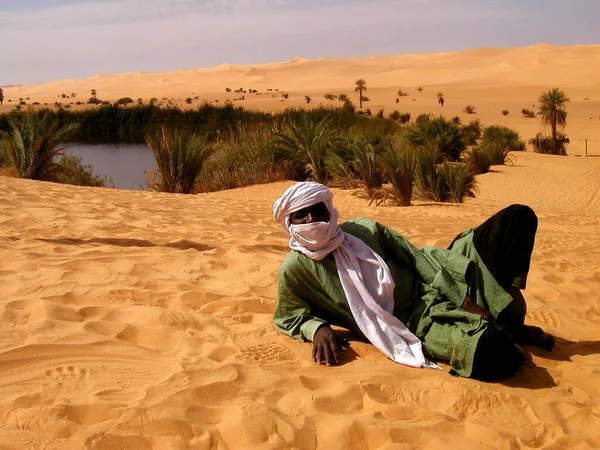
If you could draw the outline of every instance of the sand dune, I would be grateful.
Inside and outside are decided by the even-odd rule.
[[[147,102],[154,97],[165,105],[171,104],[194,109],[203,102],[220,102],[231,101],[246,108],[275,111],[291,107],[305,107],[341,104],[324,99],[324,93],[346,93],[358,104],[358,98],[354,91],[354,81],[359,78],[367,79],[369,101],[364,106],[375,113],[382,109],[386,115],[395,110],[412,113],[413,118],[422,113],[442,114],[448,117],[459,116],[464,122],[477,118],[487,125],[494,123],[506,125],[519,131],[525,140],[542,130],[539,120],[523,118],[520,112],[524,107],[537,111],[537,99],[543,91],[555,87],[563,89],[571,99],[566,132],[571,139],[570,152],[584,154],[587,144],[589,154],[600,155],[600,45],[562,47],[543,44],[520,48],[489,48],[447,53],[377,56],[361,58],[307,60],[303,58],[294,58],[285,62],[257,65],[242,65],[224,64],[213,68],[189,69],[166,73],[149,73],[99,74],[89,78],[10,87],[5,88],[6,101],[0,112],[10,111],[19,98],[28,99],[27,103],[73,103],[73,109],[88,107],[74,105],[76,101],[87,102],[92,88],[97,90],[99,98],[110,101],[126,96]],[[258,93],[244,95],[224,92],[228,88],[257,89]],[[477,115],[468,115],[461,112],[468,104],[476,106]],[[446,102],[442,108],[437,104],[436,94],[444,91]],[[398,88],[410,94],[395,103]],[[267,89],[285,91],[290,96],[284,100],[278,92],[272,92]],[[77,98],[61,99],[60,94],[77,94]],[[313,99],[309,106],[304,100],[307,94]],[[191,105],[184,103],[187,97],[194,99]],[[510,111],[508,116],[501,115],[503,109]],[[422,92],[416,91],[419,86],[424,87]]]
[[[309,361],[311,346],[280,335],[271,324],[279,265],[287,251],[285,235],[270,217],[271,204],[289,182],[194,196],[82,188],[0,177],[0,319],[0,448],[112,449],[249,448],[431,449],[598,448],[600,437],[600,303],[597,296],[600,288],[600,158],[552,157],[521,152],[514,163],[479,177],[480,195],[462,205],[421,204],[410,208],[374,207],[347,192],[336,190],[335,201],[343,217],[367,216],[400,230],[417,245],[447,245],[458,231],[476,225],[498,209],[513,202],[529,203],[541,219],[527,296],[529,323],[542,326],[558,337],[557,349],[551,353],[528,349],[529,360],[515,378],[504,383],[490,384],[450,376],[447,372],[412,369],[392,363],[370,345],[354,341],[341,367],[319,367]]]

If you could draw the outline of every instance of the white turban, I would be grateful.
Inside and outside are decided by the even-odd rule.
[[[360,239],[341,230],[337,225],[338,213],[332,204],[333,193],[324,185],[313,182],[302,182],[289,187],[273,205],[273,218],[290,234],[289,247],[314,260],[320,260],[333,252],[339,277],[352,314],[359,328],[372,344],[396,362],[415,367],[439,368],[424,357],[420,341],[400,320],[393,316],[395,284],[388,266],[383,259]],[[290,214],[294,212],[321,202],[325,203],[330,213],[330,221],[296,225],[290,223]]]
[[[333,193],[324,185],[313,182],[301,182],[289,187],[273,205],[273,219],[280,223],[283,229],[291,235],[289,242],[290,248],[301,252],[310,258],[316,260],[321,260],[339,246],[344,240],[343,232],[337,225],[339,214],[332,204]],[[290,224],[290,214],[321,202],[325,203],[330,213],[329,223],[319,222],[308,224],[296,225]]]

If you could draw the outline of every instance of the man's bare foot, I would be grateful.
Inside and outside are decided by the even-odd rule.
[[[484,308],[478,305],[468,296],[466,296],[461,307],[463,309],[471,313],[480,315],[483,319],[488,320],[490,319],[490,313]]]
[[[511,328],[509,331],[516,343],[523,346],[532,345],[547,351],[552,351],[555,345],[555,337],[543,331],[545,330],[535,326],[523,325],[519,325]]]

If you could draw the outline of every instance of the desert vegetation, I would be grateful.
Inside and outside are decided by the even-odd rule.
[[[83,129],[87,138],[94,137],[103,142],[136,142],[141,133],[155,155],[158,169],[147,174],[148,188],[167,192],[190,193],[226,189],[286,179],[304,180],[311,179],[330,185],[356,189],[357,195],[379,204],[409,205],[415,199],[429,201],[462,201],[476,192],[475,174],[487,171],[492,164],[510,163],[508,153],[524,146],[516,133],[504,128],[502,133],[493,127],[484,127],[478,119],[464,125],[458,120],[422,114],[410,125],[411,114],[394,111],[385,119],[383,109],[372,117],[357,111],[348,98],[342,107],[319,107],[308,110],[291,108],[275,114],[246,110],[229,104],[216,106],[205,103],[196,109],[182,110],[174,107],[158,108],[151,99],[149,105],[128,107],[106,106],[73,112],[62,109],[39,111],[59,125],[78,124],[62,141],[73,140]],[[0,130],[8,129],[15,113],[0,116]],[[76,161],[65,161],[72,166]],[[86,183],[93,184],[89,176]]]
[[[544,142],[539,135],[532,139],[531,141],[536,151],[561,155],[566,155],[566,144],[568,140],[564,134],[558,132],[558,128],[563,129],[566,127],[567,113],[565,104],[570,100],[563,91],[557,88],[553,88],[541,94],[538,100],[540,104],[539,109],[539,113],[543,125],[551,129],[551,134],[550,138],[552,144],[550,152],[546,151],[547,147]]]
[[[438,92],[436,96],[439,105],[444,106],[445,101],[445,97],[443,92]]]
[[[363,109],[362,108],[362,106],[364,99],[363,94],[367,89],[367,81],[361,78],[355,81],[355,92],[359,92],[359,108]]]
[[[476,107],[472,105],[467,105],[463,110],[464,113],[467,114],[476,114]]]
[[[8,122],[8,131],[2,133],[7,139],[7,147],[9,160],[16,173],[16,177],[38,180],[55,181],[55,176],[61,169],[54,158],[63,155],[59,144],[75,133],[78,125],[73,123],[62,126],[46,112],[37,112],[30,109],[21,113],[13,115]]]
[[[157,166],[157,170],[147,172],[147,185],[151,189],[163,192],[188,194],[193,193],[196,186],[196,182],[208,159],[214,151],[214,146],[208,143],[206,136],[198,135],[187,130],[180,130],[163,125],[157,133],[146,136],[146,141],[153,153]]]
[[[3,105],[4,97],[4,92],[2,88],[0,86],[0,105]]]
[[[535,112],[529,109],[525,108],[524,107],[521,111],[522,115],[526,118],[535,118],[536,116]]]

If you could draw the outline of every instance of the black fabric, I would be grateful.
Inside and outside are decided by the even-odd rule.
[[[495,214],[475,229],[473,240],[476,249],[489,271],[503,288],[509,292],[513,287],[521,289],[526,287],[526,282],[538,224],[537,216],[529,206],[514,204]]]
[[[471,377],[483,381],[500,381],[514,374],[523,361],[523,356],[521,352],[510,335],[505,332],[502,327],[495,323],[490,323],[489,327],[484,332],[480,338],[475,352]]]

